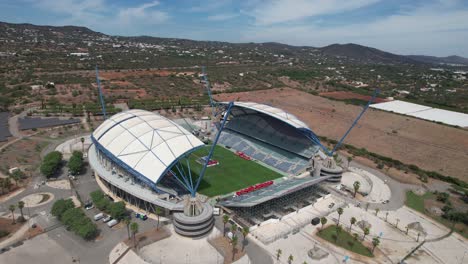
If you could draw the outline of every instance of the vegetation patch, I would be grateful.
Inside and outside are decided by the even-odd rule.
[[[105,212],[110,215],[113,219],[121,220],[125,217],[127,213],[125,208],[125,204],[123,201],[115,202],[115,203],[110,200],[107,196],[105,196],[103,192],[99,190],[93,192],[91,192],[90,195],[93,202],[96,207],[100,210]]]
[[[365,256],[370,257],[374,256],[371,250],[365,246],[356,238],[348,232],[342,228],[338,228],[334,225],[319,231],[317,234],[320,237],[335,245],[355,253]]]
[[[458,198],[452,197],[447,193],[441,192],[433,193],[427,192],[422,195],[419,195],[409,190],[406,194],[406,205],[411,208],[421,213],[430,217],[467,238],[468,238],[468,212],[464,211],[464,212],[457,209],[453,206]],[[441,209],[442,212],[441,216],[434,212],[433,208],[435,205]]]
[[[50,195],[48,194],[43,193],[42,195],[41,193],[42,198],[40,202],[37,204],[41,204],[49,200],[50,199]]]
[[[87,240],[93,239],[97,236],[98,232],[96,225],[92,221],[91,219],[87,217],[81,208],[75,208],[73,201],[70,199],[65,200],[61,199],[55,202],[52,208],[51,213],[55,216],[66,226],[67,230],[70,230],[81,237]]]
[[[343,148],[351,154],[355,156],[359,156],[367,158],[373,161],[378,164],[386,165],[389,167],[393,167],[399,170],[410,172],[414,173],[420,177],[421,181],[426,182],[428,177],[429,177],[453,184],[459,186],[463,188],[468,188],[468,183],[455,177],[443,175],[437,172],[424,170],[415,165],[411,164],[404,164],[403,162],[375,153],[371,152],[364,148],[357,148],[354,146],[347,144],[342,144],[340,148]],[[320,137],[320,140],[331,144],[336,145],[338,141],[331,139],[324,137]]]
[[[63,158],[62,154],[58,151],[53,151],[51,152],[45,156],[40,167],[40,172],[48,178],[50,178],[56,174],[59,169],[62,162],[62,158]]]

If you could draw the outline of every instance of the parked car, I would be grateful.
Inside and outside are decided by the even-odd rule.
[[[94,206],[92,202],[87,202],[84,206],[84,207],[86,210],[90,210],[90,209],[94,208]]]
[[[113,227],[114,226],[120,222],[115,219],[112,220],[107,223],[107,224],[109,228]]]
[[[108,222],[113,219],[112,218],[110,215],[109,215],[106,216],[102,219],[104,223]]]
[[[94,220],[97,221],[103,218],[104,216],[104,214],[103,213],[99,213],[94,216]]]
[[[136,218],[140,219],[144,221],[148,219],[147,215],[145,214],[136,213]]]
[[[213,211],[213,215],[217,215],[216,216],[220,215],[220,208],[215,207]]]

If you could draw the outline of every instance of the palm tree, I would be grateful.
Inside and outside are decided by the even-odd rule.
[[[226,225],[229,221],[229,216],[225,214],[224,216],[223,214],[223,236],[225,236],[226,230]]]
[[[340,226],[336,226],[336,234],[335,243],[338,239],[339,235],[340,234],[342,230]]]
[[[10,212],[11,210],[12,216],[12,224],[15,224],[15,221],[14,212],[16,208],[17,207],[13,204],[12,203],[9,207]]]
[[[352,225],[354,225],[356,223],[357,219],[355,217],[351,217],[350,222],[350,233],[352,230]]]
[[[291,264],[294,259],[293,255],[291,253],[288,258],[288,264]]]
[[[321,231],[323,229],[324,225],[326,225],[327,222],[327,218],[323,217],[321,217],[320,221],[322,226],[321,227]]]
[[[238,240],[238,237],[235,235],[234,235],[231,240],[232,246],[233,246],[232,253],[232,260],[234,260],[235,254],[235,248],[237,244]]]
[[[162,215],[162,211],[160,207],[156,207],[155,209],[155,213],[157,217],[157,230],[159,230],[160,218],[161,213]]]
[[[377,216],[380,210],[381,209],[377,208],[375,210],[375,215]]]
[[[365,229],[364,227],[364,235],[362,240],[364,240],[366,236],[370,233],[370,229],[366,227]]]
[[[348,164],[346,165],[348,165],[347,168],[349,169],[350,162],[351,162],[353,158],[350,156],[347,157]]]
[[[134,242],[134,246],[136,249],[136,233],[137,233],[139,228],[138,223],[134,222],[133,221],[130,225],[130,228],[132,232]]]
[[[84,137],[81,137],[80,140],[82,144],[82,151],[84,154],[84,144],[85,140]]]
[[[359,181],[355,181],[353,184],[354,192],[354,197],[355,197],[360,187],[360,183]]]
[[[337,209],[337,212],[339,216],[338,215],[338,220],[337,225],[339,225],[341,215],[342,215],[344,211],[343,208],[341,208],[341,207]]]
[[[125,217],[123,220],[124,224],[125,224],[127,229],[128,239],[130,239],[130,225],[131,221],[130,217]]]
[[[25,205],[25,204],[24,202],[20,200],[18,203],[18,207],[20,211],[21,215],[21,219],[24,221],[23,209]]]
[[[372,254],[373,253],[375,249],[380,243],[380,241],[378,237],[374,237],[372,241],[373,246],[372,250]]]
[[[4,187],[5,189],[4,182],[4,178],[0,178],[0,185],[2,195],[4,192]]]
[[[249,232],[249,227],[244,227],[242,230],[243,240],[242,247],[242,251],[244,251],[244,249],[246,241],[246,237],[248,236]]]
[[[237,226],[234,224],[232,224],[231,227],[231,231],[233,236],[236,235],[237,230]]]
[[[281,249],[277,249],[276,254],[277,262],[281,256],[282,252],[282,250]]]
[[[353,233],[354,240],[358,241],[356,240],[358,240],[358,235],[359,237],[358,233]]]

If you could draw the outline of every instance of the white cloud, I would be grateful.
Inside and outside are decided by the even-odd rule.
[[[295,21],[311,17],[322,15],[335,14],[360,8],[373,4],[380,0],[348,0],[344,1],[336,0],[275,0],[273,1],[269,1],[255,2],[254,7],[251,11],[243,11],[248,15],[253,17],[257,25],[270,25],[280,23]]]
[[[118,18],[120,22],[127,25],[133,23],[140,23],[142,22],[150,24],[159,24],[168,20],[170,16],[165,12],[158,10],[153,9],[160,4],[159,1],[154,1],[152,2],[146,3],[139,6],[123,9],[118,13]]]
[[[55,19],[53,24],[62,25],[66,24],[73,25],[87,26],[93,29],[108,29],[115,32],[115,28],[130,28],[145,25],[151,25],[165,23],[170,17],[168,13],[156,8],[160,5],[159,1],[154,1],[131,7],[118,7],[108,0],[39,0],[33,4],[41,9],[66,17],[62,19]]]
[[[209,16],[208,15],[207,20],[214,21],[222,21],[229,20],[235,18],[239,16],[239,14],[231,13],[227,13],[223,14],[220,14]]]
[[[459,45],[468,39],[468,9],[451,4],[437,2],[431,5],[425,5],[411,11],[407,11],[385,17],[378,18],[372,22],[348,24],[343,26],[321,26],[311,23],[304,23],[289,25],[280,24],[253,25],[241,34],[241,41],[274,41],[298,45],[323,46],[335,43],[347,43],[352,42],[375,47],[396,53],[411,54],[424,53],[438,55],[447,55],[451,53],[468,54],[468,45]]]

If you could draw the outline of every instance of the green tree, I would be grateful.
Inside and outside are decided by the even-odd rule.
[[[118,201],[120,202],[110,203],[109,202],[109,206],[108,206],[111,217],[115,219],[120,220],[124,218],[127,212],[126,213],[125,203],[122,201]]]
[[[380,210],[381,209],[377,208],[375,210],[375,215],[377,216]]]
[[[160,218],[161,213],[162,215],[162,211],[160,207],[156,207],[155,209],[155,213],[157,217],[157,230],[159,230]]]
[[[69,170],[72,175],[77,175],[81,173],[83,169],[83,153],[78,151],[74,151],[68,162],[68,166]]]
[[[229,216],[225,214],[224,216],[223,214],[223,236],[225,236],[226,230],[226,225],[229,221]]]
[[[244,251],[244,249],[246,242],[246,237],[248,236],[249,232],[249,227],[243,227],[242,230],[243,240],[242,247],[242,251]]]
[[[130,230],[131,228],[134,244],[135,249],[137,247],[136,240],[136,235],[138,232],[139,228],[138,223],[134,222],[133,221],[130,225]]]
[[[368,234],[369,236],[370,231],[371,230],[367,227],[365,228],[364,228],[363,232],[364,230],[364,234],[362,239],[363,241]]]
[[[128,239],[130,239],[130,225],[131,221],[130,217],[125,217],[123,220],[123,222],[125,225],[127,229]]]
[[[53,204],[51,212],[53,216],[56,216],[60,221],[61,219],[63,214],[69,209],[74,208],[74,204],[72,200],[70,199],[65,199],[67,200],[61,199],[59,199]]]
[[[372,241],[373,246],[372,250],[372,254],[373,253],[375,249],[380,243],[380,241],[378,237],[374,237]]]
[[[82,144],[82,151],[84,154],[84,146],[85,138],[83,137],[81,137],[80,140]]]
[[[24,173],[20,170],[18,169],[14,171],[13,172],[10,176],[10,178],[14,180],[15,181],[15,185],[18,186],[18,182],[24,177]]]
[[[18,206],[17,204],[19,211],[20,209],[21,218],[20,218],[22,222],[25,221],[24,215],[23,213],[23,209],[25,205],[25,203],[24,202],[20,200],[19,202],[18,200]]]
[[[335,228],[336,233],[335,242],[337,241],[342,230],[341,226],[337,225]]]
[[[61,162],[63,157],[61,153],[57,151],[53,151],[51,152],[45,156],[40,167],[40,170],[42,174],[48,178],[52,177],[57,171],[60,167]]]
[[[288,258],[288,264],[291,264],[293,262],[294,258],[292,254],[290,254]]]
[[[358,220],[354,217],[351,217],[350,222],[350,232],[352,232],[352,227],[357,221]]]
[[[356,240],[357,241],[359,236],[358,233],[353,233],[354,240]]]
[[[350,156],[347,157],[348,164],[347,168],[348,167],[349,170],[350,161],[351,162],[353,158]]]
[[[321,226],[321,231],[323,228],[325,224],[326,226],[327,221],[328,221],[326,217],[322,217],[320,218]]]
[[[281,249],[277,249],[276,254],[276,256],[277,262],[281,256],[282,252],[282,250]]]
[[[238,242],[238,237],[235,235],[234,234],[231,240],[232,246],[232,260],[234,260],[236,251],[236,247]]]
[[[353,196],[355,197],[360,187],[360,183],[359,181],[355,181],[353,184],[354,191],[354,195]]]
[[[340,218],[344,211],[343,208],[341,208],[341,207],[337,209],[338,216],[338,220],[337,224],[339,227],[340,219]]]
[[[13,204],[12,203],[9,207],[10,212],[11,210],[12,218],[12,224],[15,224],[15,219],[14,212],[16,208],[17,207]]]

